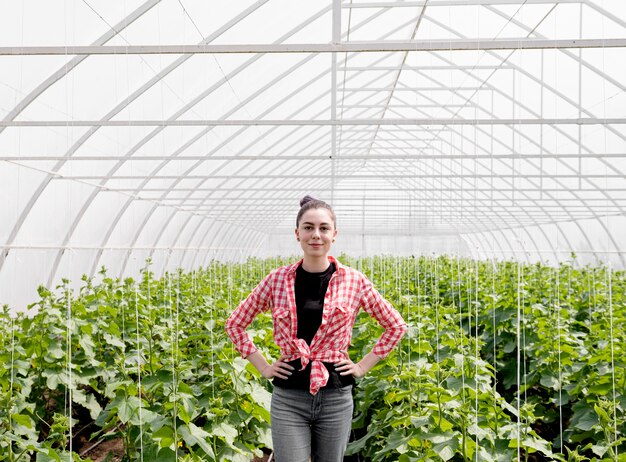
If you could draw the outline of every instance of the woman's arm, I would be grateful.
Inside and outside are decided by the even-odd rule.
[[[384,299],[367,278],[364,278],[363,287],[360,294],[360,302],[363,307],[385,330],[372,350],[357,363],[353,363],[348,356],[346,351],[346,359],[340,361],[336,363],[336,370],[342,375],[346,375],[350,374],[357,378],[362,377],[368,373],[380,360],[384,359],[399,342],[408,329],[406,323],[398,312],[388,301]]]
[[[283,356],[277,361],[270,365],[260,352],[257,351],[246,357],[246,358],[261,374],[265,378],[269,379],[273,377],[278,377],[282,379],[288,379],[294,369],[293,367],[284,361],[285,357]]]
[[[340,375],[352,375],[356,378],[360,378],[366,375],[366,374],[382,359],[372,352],[367,353],[358,363],[353,363],[348,356],[346,351],[346,358],[336,363],[336,371],[338,371]]]
[[[245,358],[256,352],[257,349],[246,330],[258,314],[270,308],[272,303],[272,293],[270,281],[271,273],[259,283],[253,290],[230,315],[225,324],[225,328],[226,332],[234,344],[236,350]]]

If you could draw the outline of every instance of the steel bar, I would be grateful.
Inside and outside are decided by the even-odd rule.
[[[10,46],[0,47],[0,56],[32,56],[43,55],[47,56],[108,55],[141,55],[154,54],[158,55],[175,54],[237,54],[304,53],[341,53],[445,51],[475,51],[498,50],[603,48],[626,47],[626,38],[592,39],[538,39],[521,37],[517,39],[458,39],[377,41],[301,44],[193,44],[167,45],[107,45],[95,46],[91,45],[43,46]]]
[[[352,174],[345,176],[337,174],[343,181],[350,180],[372,180],[379,179],[385,181],[399,179],[413,179],[424,178],[429,179],[448,178],[452,179],[463,178],[509,178],[517,175],[508,173],[497,173],[475,174],[470,173],[448,174],[378,174],[374,173],[368,174]],[[182,179],[200,179],[204,180],[211,179],[291,179],[295,180],[308,179],[331,179],[333,175],[312,172],[306,175],[295,175],[288,173],[281,175],[272,174],[260,175],[252,174],[248,175],[236,174],[226,175],[222,174],[218,175],[209,174],[205,175],[185,175]],[[115,180],[134,180],[147,178],[145,176],[135,175],[104,176],[100,175],[65,175],[57,173],[55,178],[65,179],[96,180],[100,179]],[[580,175],[576,174],[560,174],[556,175],[536,174],[524,174],[523,179],[536,178],[557,178],[562,179],[573,178],[578,179]],[[583,178],[610,179],[618,178],[626,181],[626,177],[622,174],[585,174]],[[149,178],[155,180],[180,179],[181,175],[157,175]],[[242,190],[248,190],[244,186]]]
[[[302,192],[306,190],[306,187],[277,187],[269,186],[267,187],[249,187],[233,188],[225,187],[213,188],[209,187],[187,188],[177,188],[171,189],[170,187],[158,188],[142,188],[141,192],[159,192],[163,191],[180,192],[227,192],[231,191],[250,192]],[[447,186],[449,187],[424,187],[418,188],[414,187],[408,188],[384,188],[378,187],[371,189],[360,187],[349,188],[343,187],[334,189],[337,192],[352,192],[365,193],[394,192],[400,194],[408,194],[402,198],[405,199],[419,200],[419,198],[412,197],[407,195],[416,192],[431,192],[435,191],[458,192],[460,188]],[[514,189],[510,188],[499,188],[495,190],[491,188],[470,188],[474,192],[491,192],[495,194],[515,192],[522,192],[527,193],[534,192],[538,194],[544,193],[569,192],[590,192],[597,193],[599,189],[593,188],[578,188],[572,189],[558,188],[544,188],[540,189],[519,187]],[[131,191],[136,192],[136,188],[122,188],[108,187],[107,189],[112,192],[126,192]],[[626,192],[626,187],[622,188],[602,188],[602,191],[615,192]],[[341,196],[338,200],[342,200]]]
[[[500,119],[424,118],[355,119],[343,119],[339,120],[325,119],[310,120],[300,119],[219,120],[98,120],[45,120],[13,121],[0,121],[0,127],[128,127],[147,126],[164,127],[171,126],[175,127],[188,126],[350,126],[354,125],[363,126],[377,126],[381,125],[402,126],[414,126],[479,125],[537,125],[541,124],[560,125],[601,125],[626,124],[626,118],[589,118],[506,118]]]
[[[88,155],[75,157],[61,156],[49,156],[21,155],[17,154],[12,156],[0,156],[0,161],[14,162],[23,161],[47,161],[56,160],[79,161],[104,161],[125,160],[129,162],[140,161],[168,160],[175,161],[193,161],[197,160],[216,161],[230,161],[247,160],[270,161],[274,160],[283,161],[303,161],[314,160],[321,161],[331,159],[332,155],[242,155],[238,156],[228,155],[191,155],[171,156],[139,155],[131,157],[115,155]],[[541,153],[512,153],[488,155],[484,154],[417,154],[378,154],[374,156],[362,154],[342,154],[335,157],[337,161],[367,160],[372,162],[392,160],[396,161],[407,160],[411,161],[428,159],[437,160],[464,159],[510,159],[519,160],[543,158],[547,159],[586,158],[592,159],[599,158],[626,158],[626,153],[565,153],[561,154]],[[416,140],[407,139],[406,141],[414,142]]]
[[[428,6],[429,8],[441,6],[470,6],[493,5],[517,5],[544,4],[585,3],[585,0],[435,0],[431,1],[425,0],[420,1],[392,2],[366,2],[346,3],[341,6],[346,9],[367,8],[381,8],[408,7],[412,8]]]
[[[241,203],[253,205],[256,211],[258,204],[263,206],[268,200],[283,202],[292,209],[293,199],[288,197],[232,198],[218,198],[212,197],[208,198],[200,197],[184,198],[174,197],[156,198],[140,196],[138,200],[144,200],[164,202],[171,202],[178,201],[181,205],[199,202],[205,203],[213,201],[216,205],[226,207],[234,203]],[[384,207],[389,208],[393,207],[402,210],[419,209],[421,201],[429,200],[409,197],[368,197],[365,202],[383,202]],[[563,198],[561,199],[542,199],[543,208],[548,209],[552,207],[561,207],[561,204],[571,202],[580,204],[567,207],[574,208],[592,202],[607,203],[606,198],[588,198],[584,200],[573,198]],[[519,205],[527,205],[532,209],[534,201],[527,199],[516,199],[501,197],[497,198],[481,197],[481,207],[489,207],[488,203],[493,202],[494,204],[501,203],[511,204],[513,202]],[[474,202],[475,196],[462,197],[449,197],[439,196],[435,199],[446,203],[453,202]],[[346,202],[363,202],[363,197],[353,197],[351,198],[336,198],[332,205],[336,208],[342,208]],[[626,201],[626,197],[614,200],[621,202]],[[432,193],[437,193],[439,189],[431,189]],[[604,208],[615,209],[609,204]],[[272,203],[268,208],[274,208]],[[445,192],[453,192],[452,189]]]

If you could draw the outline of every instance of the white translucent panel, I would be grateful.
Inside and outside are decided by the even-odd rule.
[[[164,271],[168,272],[170,274],[175,274],[178,268],[183,268],[177,264],[183,252],[179,250],[172,250],[174,251],[168,252],[167,257],[164,261],[162,266]],[[175,284],[175,282],[172,283]]]
[[[101,254],[99,259],[95,262],[98,272],[103,267],[107,269],[107,274],[111,277],[120,277],[119,273],[121,266],[129,251],[125,250],[111,249],[104,249]],[[138,270],[130,274],[134,276],[139,273],[138,268],[142,268],[140,265],[136,265],[134,269]],[[131,261],[133,261],[133,257],[131,257]]]
[[[600,38],[623,37],[624,26],[623,25],[626,18],[626,10],[622,2],[608,2],[604,3],[600,2],[594,9],[591,5],[583,4],[583,25],[584,35]],[[602,10],[598,11],[598,6],[609,12],[616,20],[609,18],[603,14]],[[566,14],[571,14],[573,11],[567,11]]]
[[[128,196],[113,192],[102,191],[96,196],[84,213],[71,238],[71,245],[86,246],[94,246],[98,247],[103,245],[103,241],[113,221],[120,212],[128,200]],[[122,232],[118,227],[117,232]]]
[[[72,178],[77,177],[84,181],[88,181],[95,185],[100,183],[102,181],[102,177],[106,176],[109,172],[115,172],[115,174],[120,174],[116,168],[122,162],[118,161],[97,160],[88,162],[84,161],[62,161],[62,165],[56,167],[55,172],[62,176]]]
[[[3,103],[0,107],[8,113],[14,107],[23,100],[54,72],[59,69],[64,69],[65,65],[70,61],[71,57],[59,56],[0,56],[0,99]],[[5,36],[6,28],[0,25],[0,43],[6,46],[19,35],[12,35],[10,39]],[[52,110],[36,100],[30,104],[44,111]],[[8,15],[0,15],[0,23],[7,19]]]
[[[136,241],[130,241],[135,245],[141,247],[151,247],[156,246],[164,230],[164,227],[170,218],[176,211],[171,207],[155,207],[152,205],[148,213],[143,218],[137,231]]]
[[[37,287],[48,283],[48,277],[55,254],[54,250],[42,249],[14,249],[9,252],[0,275],[0,306],[6,304],[13,310],[24,311],[28,305],[38,300]]]
[[[81,217],[77,216],[85,203],[86,198],[90,195],[94,188],[87,184],[65,180],[52,180],[28,212],[16,238],[15,244],[59,245],[63,241],[73,223]]]
[[[71,281],[70,287],[76,290],[85,284],[82,280],[84,276],[89,277],[96,276],[96,272],[101,271],[99,266],[92,269],[96,271],[92,274],[91,272],[95,258],[98,252],[96,249],[70,248],[57,251],[53,254],[54,258],[54,263],[51,269],[50,274],[46,283],[47,287],[55,287],[63,284],[63,279],[67,279]]]
[[[85,45],[90,43],[98,36],[109,30],[109,26],[92,10],[90,6],[110,24],[119,22],[131,11],[142,3],[138,0],[119,2],[94,1],[89,4],[78,2],[67,3],[60,0],[53,0],[44,2],[32,1],[26,1],[3,6],[4,12],[0,20],[0,40],[8,46],[34,46],[41,45],[44,41],[50,45]],[[67,18],[80,18],[80,20],[67,21]]]
[[[189,213],[180,212],[169,214],[159,229],[158,239],[154,239],[158,247],[176,247],[186,245],[180,239],[181,230],[188,225],[188,222],[191,217]],[[154,216],[147,225],[152,227],[152,223],[158,223],[158,217]]]
[[[2,108],[5,112],[14,114],[11,120],[62,120],[71,115],[71,101],[57,98],[45,98],[39,95],[46,89],[46,85],[39,88],[41,83],[46,81],[58,69],[64,70],[71,59],[60,56],[39,56],[35,58],[27,56],[22,57],[2,56],[0,60],[0,88],[2,88]],[[26,101],[30,103],[19,111],[14,112],[13,108]],[[62,85],[68,86],[61,78]],[[36,100],[32,101],[32,96],[37,96]]]
[[[150,258],[152,259],[151,269],[158,277],[163,278],[168,278],[171,282],[171,274],[167,275],[168,271],[170,271],[173,269],[169,266],[169,262],[171,258],[172,252],[171,250],[155,249],[157,250],[152,251]]]
[[[112,222],[108,224],[107,229],[110,234],[109,241],[104,245],[114,247],[127,247],[132,244],[135,236],[138,232],[143,223],[145,218],[154,205],[150,202],[144,201],[132,201],[124,210],[117,223]]]
[[[147,260],[152,256],[152,252],[150,250],[142,249],[136,249],[129,251],[113,251],[105,252],[101,260],[104,265],[110,265],[111,269],[117,274],[122,277],[134,277],[141,280],[140,271],[145,268],[147,268]],[[154,268],[150,267],[150,271],[154,272]],[[126,263],[122,271],[122,264]]]
[[[290,31],[297,32],[301,30],[305,24],[310,22],[311,18],[321,12],[327,11],[318,21],[322,21],[322,26],[313,26],[314,30],[326,32],[327,37],[321,37],[316,33],[315,38],[327,43],[331,39],[330,28],[330,4],[315,2],[294,3],[288,0],[279,0],[266,3],[254,13],[243,19],[221,36],[216,39],[214,43],[271,43]]]
[[[28,202],[35,192],[38,186],[45,179],[45,173],[23,167],[19,165],[2,161],[0,164],[0,213],[2,217],[0,220],[0,242],[6,242],[17,223],[18,218],[26,209]]]
[[[81,127],[68,127],[9,127],[0,132],[0,151],[8,155],[20,157],[23,156],[32,156],[63,155],[85,132],[87,128]]]
[[[198,247],[202,234],[202,229],[209,225],[211,220],[198,216],[185,216],[184,222],[184,226],[182,226],[179,233],[175,237],[174,241],[178,246],[185,247]]]

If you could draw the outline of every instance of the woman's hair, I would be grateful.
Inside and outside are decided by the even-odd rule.
[[[305,212],[311,209],[323,208],[328,210],[333,222],[334,227],[336,228],[336,217],[333,209],[331,205],[321,200],[316,199],[308,195],[307,195],[300,200],[300,205],[301,207],[297,215],[296,222],[296,227],[298,227],[302,216]]]

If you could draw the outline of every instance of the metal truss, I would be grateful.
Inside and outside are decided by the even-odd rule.
[[[53,284],[66,249],[88,249],[72,245],[74,234],[98,195],[105,191],[122,194],[125,199],[96,246],[90,272],[95,273],[105,250],[126,250],[120,271],[123,275],[134,249],[160,253],[166,249],[180,253],[178,263],[169,252],[163,266],[190,261],[192,266],[257,247],[267,236],[256,229],[276,223],[276,216],[292,217],[294,195],[308,192],[331,198],[349,232],[356,232],[364,221],[381,227],[377,234],[404,236],[443,232],[433,224],[456,236],[473,234],[487,238],[470,241],[484,255],[519,253],[504,230],[531,244],[532,252],[559,258],[560,249],[542,250],[528,228],[532,227],[549,242],[544,225],[555,225],[566,245],[573,247],[563,227],[573,222],[590,248],[593,240],[576,220],[596,218],[625,267],[626,260],[604,219],[608,216],[626,215],[626,184],[621,152],[600,152],[582,137],[582,127],[600,127],[626,144],[626,114],[603,118],[577,100],[509,58],[527,49],[555,52],[575,63],[582,81],[582,68],[623,92],[626,84],[583,58],[583,49],[626,49],[626,38],[551,39],[535,32],[557,4],[575,4],[592,9],[625,31],[626,25],[618,16],[588,0],[457,0],[345,3],[335,0],[270,44],[215,44],[217,38],[260,10],[267,1],[256,2],[195,45],[106,45],[160,2],[156,0],[146,2],[88,46],[0,47],[1,56],[68,56],[68,60],[15,105],[0,122],[0,137],[9,130],[86,127],[86,132],[62,154],[1,152],[0,160],[33,169],[32,162],[54,162],[13,225],[0,254],[0,272],[8,252],[22,248],[15,243],[25,221],[49,186],[61,181],[77,181],[93,187],[92,193],[83,199],[59,246],[46,247],[57,250],[48,283]],[[96,120],[35,120],[19,117],[24,110],[92,55],[180,55]],[[245,61],[162,120],[118,117],[120,113],[196,55],[205,54],[247,54]],[[297,60],[216,118],[189,117],[208,95],[227,87],[266,54],[296,54]],[[518,27],[527,35],[514,39],[464,37],[428,14],[433,8],[474,5]],[[89,153],[88,143],[100,129],[146,127],[152,129],[123,153]],[[246,107],[284,83],[298,68],[327,55],[326,66],[249,119],[240,117]],[[539,85],[541,94],[567,104],[579,111],[570,117],[545,117],[543,106],[536,112],[515,91],[515,77]],[[374,40],[356,41],[349,37],[396,8],[409,8],[405,21]],[[151,207],[140,217],[127,247],[112,246],[108,242],[135,202],[150,201]],[[144,146],[175,127],[198,127],[198,133],[183,136],[168,153],[144,153]],[[505,13],[498,5],[540,5],[553,6],[538,24],[525,24]],[[332,19],[327,43],[291,43],[298,32],[329,14]],[[321,81],[327,86],[279,119],[273,112]],[[188,153],[201,139],[219,128],[230,129],[220,142],[201,154]],[[448,32],[452,39],[414,40],[421,24],[428,22]],[[72,173],[68,166],[99,161],[113,161],[99,174]],[[571,145],[564,154],[545,148],[544,128]],[[429,73],[446,70],[466,77],[463,83],[449,88]],[[483,52],[489,63],[454,63],[450,53]],[[167,214],[148,246],[138,244],[143,234],[153,226],[157,210]],[[151,162],[149,174],[117,173],[129,162]],[[493,107],[496,98],[524,117],[499,117]],[[342,15],[358,9],[365,14],[357,24],[342,24]],[[185,239],[168,246],[161,241],[172,226]],[[581,165],[588,159],[595,160],[602,170],[584,172]],[[173,162],[189,162],[180,173],[163,172]],[[424,55],[423,66],[406,63],[410,53]],[[507,71],[511,89],[491,78]],[[320,101],[327,102],[313,115],[306,109]],[[369,53],[376,57],[366,66],[357,60]],[[388,233],[381,225],[397,220],[397,228]],[[401,31],[411,32],[404,41],[394,38]],[[420,77],[419,84],[410,84],[408,76]],[[529,129],[541,128],[539,139]],[[520,153],[510,138],[520,140]],[[246,144],[235,144],[244,135]]]

